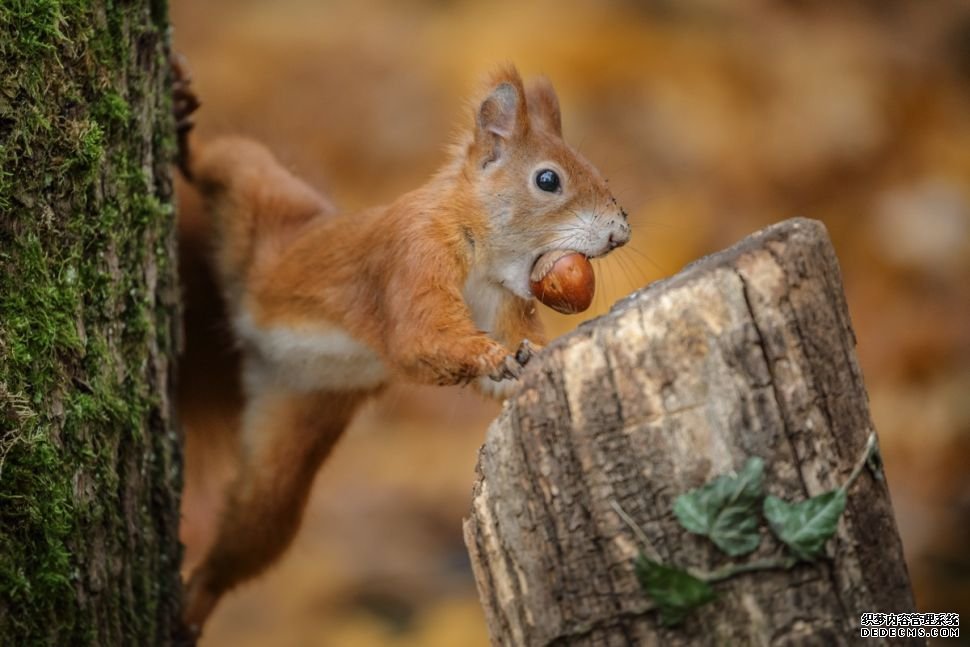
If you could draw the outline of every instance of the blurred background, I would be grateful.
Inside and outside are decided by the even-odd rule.
[[[797,215],[825,221],[838,253],[897,517],[920,609],[970,613],[970,198],[970,5],[955,0],[850,2],[693,0],[537,2],[236,0],[170,0],[175,47],[189,59],[203,107],[198,114],[198,134],[245,133],[268,144],[286,165],[350,210],[388,201],[423,182],[442,161],[451,132],[473,120],[464,99],[494,64],[512,60],[526,77],[547,73],[560,93],[566,138],[601,169],[632,218],[633,243],[597,265],[598,295],[593,310],[574,318],[545,313],[550,331],[559,334],[606,310],[614,300],[770,223]],[[467,390],[396,387],[362,413],[319,475],[301,534],[275,570],[224,599],[208,626],[201,645],[471,646],[488,644],[459,525],[469,506],[477,450],[498,407]],[[188,432],[183,538],[190,567],[211,540],[224,484],[230,477],[239,399],[228,335],[205,262],[205,224],[192,193],[181,187],[182,270],[187,282],[187,355],[181,377],[181,415]]]

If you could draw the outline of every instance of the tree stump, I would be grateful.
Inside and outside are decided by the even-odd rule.
[[[914,611],[915,607],[885,480],[865,469],[848,490],[848,503],[823,559],[784,570],[748,573],[714,585],[716,600],[692,612],[680,626],[665,627],[634,574],[634,559],[640,550],[673,564],[711,572],[728,559],[707,538],[687,532],[671,511],[676,496],[740,467],[752,456],[764,458],[767,493],[799,501],[842,485],[864,452],[872,426],[835,254],[822,224],[800,218],[769,227],[725,251],[695,262],[673,278],[652,284],[615,305],[610,313],[553,342],[526,370],[519,389],[490,428],[479,459],[472,511],[463,529],[494,645],[759,645],[846,644],[858,640],[861,613]],[[766,533],[752,560],[779,554],[781,545]],[[650,546],[643,546],[616,510],[616,503],[643,529]]]

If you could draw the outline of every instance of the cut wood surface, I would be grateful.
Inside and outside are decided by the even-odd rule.
[[[731,561],[705,538],[685,531],[671,511],[675,497],[721,474],[741,468],[750,456],[764,458],[767,493],[797,501],[843,485],[863,452],[872,426],[836,257],[823,224],[797,218],[767,228],[726,251],[707,257],[619,302],[610,313],[557,340],[527,367],[521,386],[492,425],[480,455],[471,515],[465,522],[465,537],[494,645],[758,645],[847,644],[859,641],[861,613],[916,610],[885,480],[867,468],[848,490],[848,504],[823,559],[784,570],[749,573],[715,584],[716,600],[692,612],[679,627],[661,627],[656,609],[635,578],[633,563],[638,550],[672,564],[709,572]],[[766,533],[756,553],[735,562],[778,556],[782,547]],[[646,533],[650,546],[643,546],[613,506],[618,503]]]

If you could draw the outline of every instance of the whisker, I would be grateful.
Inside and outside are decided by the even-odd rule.
[[[578,241],[579,237],[585,233],[582,229],[578,229],[570,232],[554,240],[557,246],[561,244],[564,245],[567,243],[570,243],[574,241]]]
[[[650,220],[648,216],[644,215],[630,214],[628,217],[628,221],[632,226],[634,225],[648,227],[654,227],[665,228],[676,231],[684,231],[689,228],[687,225],[678,223],[662,222],[655,220]]]
[[[603,267],[609,278],[609,284],[610,292],[616,292],[618,284],[615,268],[609,256],[598,259],[602,261],[601,266]],[[602,310],[607,311],[611,308],[613,304],[609,302],[609,298],[604,290],[603,295],[603,301]]]
[[[602,307],[603,293],[604,290],[602,272],[597,272],[600,276],[600,289],[596,289],[594,293],[594,299],[592,304],[592,308],[593,312],[600,312]]]
[[[625,276],[628,282],[628,286],[631,290],[636,288],[638,283],[637,279],[635,277],[624,262],[622,255],[611,255],[615,260],[620,269]],[[624,290],[624,293],[628,293],[628,290]]]
[[[628,244],[623,248],[638,255],[649,263],[659,272],[664,275],[669,275],[673,273],[671,271],[663,267],[652,258],[635,247]]]
[[[632,282],[635,286],[648,276],[649,273],[645,271],[639,264],[635,258],[631,258],[625,255],[622,250],[618,250],[614,254],[618,262],[625,267],[627,267],[634,279]],[[629,264],[632,264],[633,269],[629,270]]]
[[[570,240],[582,234],[582,230],[576,229],[572,230],[568,230],[561,232],[556,232],[561,234],[550,241],[550,244],[557,245],[561,243],[566,240]]]

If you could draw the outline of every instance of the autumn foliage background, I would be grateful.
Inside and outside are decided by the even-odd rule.
[[[463,98],[495,63],[513,61],[525,76],[547,73],[560,93],[566,137],[603,171],[633,220],[632,244],[597,265],[599,292],[593,309],[579,318],[546,314],[549,327],[558,334],[607,309],[614,300],[772,222],[796,215],[820,219],[827,224],[838,253],[897,518],[921,610],[970,613],[970,296],[970,7],[961,2],[733,2],[729,0],[537,2],[234,0],[171,0],[175,47],[189,58],[203,106],[198,114],[199,136],[243,132],[267,143],[288,166],[350,210],[388,201],[423,182],[442,160],[451,131],[473,119]],[[460,533],[460,519],[468,510],[476,452],[498,407],[465,390],[395,387],[356,421],[318,478],[302,533],[274,571],[225,599],[207,628],[202,645],[487,645],[487,639]],[[229,477],[239,403],[228,336],[205,265],[206,222],[190,192],[181,190],[182,271],[187,283],[187,352],[181,375],[181,414],[188,440],[183,536],[190,566],[211,539],[223,485]]]

